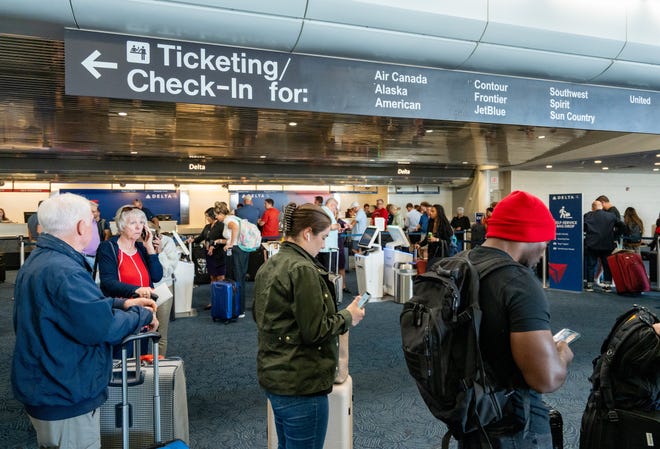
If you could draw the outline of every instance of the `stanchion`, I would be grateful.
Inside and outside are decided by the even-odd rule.
[[[25,245],[24,238],[21,234],[19,237],[20,251],[19,255],[20,265],[22,267],[25,261]]]
[[[656,290],[660,290],[660,247],[658,247],[658,244],[660,244],[660,235],[656,235],[658,236],[655,236],[655,282]]]
[[[542,265],[542,284],[543,288],[548,288],[547,277],[547,250],[543,253],[541,261]]]

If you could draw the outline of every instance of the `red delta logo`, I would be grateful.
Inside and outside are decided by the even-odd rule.
[[[555,284],[559,284],[568,266],[568,264],[549,263],[548,266],[549,270],[549,275]]]

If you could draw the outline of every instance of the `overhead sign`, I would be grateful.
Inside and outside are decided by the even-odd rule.
[[[647,91],[417,67],[231,47],[209,44],[75,30],[65,30],[65,88],[67,94],[76,95],[263,108],[447,120],[651,133],[660,133],[660,121],[655,119],[660,111],[660,93]]]

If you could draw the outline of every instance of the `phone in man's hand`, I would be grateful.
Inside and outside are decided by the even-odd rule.
[[[568,328],[564,328],[558,332],[552,337],[555,342],[564,341],[569,344],[580,338],[581,334]]]
[[[358,306],[361,310],[365,306],[371,297],[371,295],[370,293],[365,291],[361,296],[358,302]]]

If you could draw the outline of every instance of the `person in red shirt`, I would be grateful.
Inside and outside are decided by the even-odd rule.
[[[274,207],[274,201],[269,198],[264,201],[265,210],[261,218],[258,223],[262,228],[262,237],[266,238],[273,241],[273,237],[279,237],[279,210]]]
[[[373,212],[371,216],[372,220],[372,222],[375,226],[376,222],[375,220],[378,216],[384,218],[385,222],[385,226],[387,226],[389,215],[387,210],[384,206],[384,202],[382,199],[378,199],[376,203],[376,208]]]

